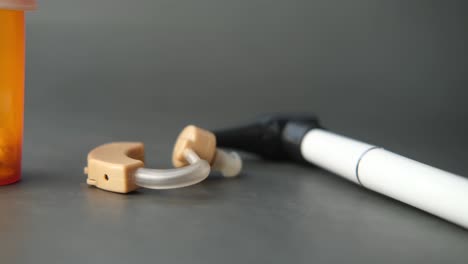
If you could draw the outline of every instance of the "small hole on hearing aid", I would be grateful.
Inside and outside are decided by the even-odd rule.
[[[107,182],[109,180],[109,176],[106,174],[105,173],[104,177]]]

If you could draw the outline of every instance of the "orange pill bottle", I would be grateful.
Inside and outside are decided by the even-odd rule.
[[[25,11],[35,9],[36,4],[34,0],[0,0],[0,185],[4,185],[16,182],[21,178],[21,167],[23,124],[24,100],[25,53],[25,20],[24,15]]]

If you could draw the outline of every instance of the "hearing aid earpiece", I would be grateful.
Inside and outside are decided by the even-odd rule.
[[[216,171],[220,171],[223,176],[228,177],[236,176],[240,173],[242,166],[242,161],[239,155],[235,152],[231,152],[229,153],[216,147],[216,138],[214,134],[206,130],[205,130],[192,125],[185,127],[179,135],[174,147],[173,156],[172,160],[175,167],[181,167],[186,166],[191,162],[186,156],[186,152],[195,152],[201,159],[205,160],[210,164],[212,169]]]
[[[188,166],[182,168],[168,169],[164,170],[160,169],[152,169],[144,168],[144,144],[136,142],[116,142],[99,146],[91,151],[88,155],[88,165],[83,171],[88,175],[87,184],[92,185],[105,190],[122,193],[128,193],[142,187],[154,189],[167,189],[183,187],[198,183],[206,178],[210,172],[210,166],[208,162],[200,158],[194,151],[186,150],[182,155],[187,162]]]
[[[90,151],[87,158],[88,164],[83,171],[88,175],[87,184],[105,190],[122,193],[127,193],[142,187],[154,189],[168,189],[184,187],[195,184],[205,179],[210,173],[211,165],[213,169],[219,171],[226,177],[238,176],[242,166],[242,161],[236,152],[229,153],[216,148],[216,139],[213,133],[193,126],[188,126],[180,134],[174,147],[173,156],[174,169],[152,169],[144,168],[144,144],[136,142],[116,142],[102,145]]]

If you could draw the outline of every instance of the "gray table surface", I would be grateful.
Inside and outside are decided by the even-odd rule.
[[[23,179],[20,183],[0,188],[0,263],[376,263],[466,263],[468,256],[468,232],[462,228],[393,200],[359,187],[323,170],[293,164],[267,162],[245,154],[245,170],[239,178],[227,180],[212,176],[199,185],[168,191],[141,190],[129,195],[115,194],[88,187],[83,172],[88,151],[98,145],[111,141],[132,140],[145,142],[148,167],[169,168],[172,145],[179,130],[189,123],[212,129],[238,124],[267,112],[314,112],[320,116],[325,126],[337,132],[372,143],[460,175],[468,175],[466,156],[468,126],[466,101],[468,80],[466,18],[460,4],[444,4],[424,1],[417,4],[404,1],[290,1],[196,1],[138,1],[137,8],[124,1],[73,1],[50,1],[41,2],[41,10],[29,16],[28,29],[25,131]]]

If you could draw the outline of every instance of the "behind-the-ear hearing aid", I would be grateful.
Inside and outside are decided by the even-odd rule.
[[[241,158],[235,153],[227,153],[216,148],[216,138],[213,133],[193,126],[188,126],[180,134],[175,145],[173,155],[173,162],[176,168],[172,169],[152,169],[144,168],[144,144],[137,142],[116,142],[102,145],[90,151],[87,158],[88,164],[83,171],[88,175],[87,184],[109,191],[121,193],[128,193],[141,187],[155,189],[168,189],[184,187],[198,183],[208,177],[211,169],[220,171],[225,177],[231,177],[239,174],[242,166]]]

